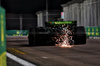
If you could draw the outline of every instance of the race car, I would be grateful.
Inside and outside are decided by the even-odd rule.
[[[78,26],[77,28],[77,22],[75,21],[53,21],[51,22],[46,22],[45,24],[45,28],[43,27],[38,27],[34,29],[31,29],[29,33],[28,39],[29,41],[29,45],[32,46],[51,46],[56,44],[57,46],[57,44],[61,45],[59,44],[72,45],[79,45],[86,44],[86,35],[85,28],[82,26]]]

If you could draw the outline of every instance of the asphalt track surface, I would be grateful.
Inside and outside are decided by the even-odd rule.
[[[71,48],[63,48],[55,46],[34,46],[32,47],[28,46],[28,40],[26,36],[22,37],[7,37],[7,51],[10,53],[30,62],[38,66],[100,66],[100,39],[87,39],[87,44],[85,45],[78,45],[74,46]]]
[[[22,66],[22,65],[18,63],[7,57],[7,66]]]

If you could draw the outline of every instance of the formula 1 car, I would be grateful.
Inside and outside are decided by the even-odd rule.
[[[45,25],[46,25],[45,28],[41,27],[36,28],[32,30],[33,29],[30,30],[28,38],[29,42],[29,45],[32,46],[49,46],[57,44],[61,44],[74,45],[79,45],[86,44],[86,37],[85,28],[81,26],[77,27],[77,22],[75,21],[54,21],[50,22],[46,22]]]

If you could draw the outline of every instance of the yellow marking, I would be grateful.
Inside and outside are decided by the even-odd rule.
[[[3,19],[3,15],[1,15],[1,36],[2,46],[4,46],[4,24]]]
[[[90,35],[90,32],[88,32],[88,35]]]
[[[12,48],[14,50],[17,52],[19,52],[21,54],[27,54],[16,49]]]
[[[12,35],[15,36],[15,34]]]
[[[97,37],[99,34],[97,31],[96,33]]]
[[[18,36],[20,35],[14,34],[12,35],[14,36]]]
[[[2,57],[0,55],[0,66],[4,66],[2,64]]]
[[[7,48],[7,49],[15,52],[16,53],[23,54],[23,55],[28,53],[23,52],[13,48]]]
[[[94,28],[91,30],[94,31]]]
[[[99,31],[97,27],[96,31],[98,32]]]
[[[1,14],[1,19],[3,19],[3,14]]]
[[[92,32],[92,35],[94,35],[94,32]]]
[[[0,66],[6,66],[6,52],[5,52],[1,54],[0,57]]]
[[[90,31],[90,28],[88,28],[88,31]]]
[[[17,31],[17,34],[19,34],[19,31]]]

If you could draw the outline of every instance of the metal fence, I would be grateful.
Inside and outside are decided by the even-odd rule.
[[[37,26],[37,20],[36,16],[35,16],[32,14],[7,14],[6,17],[7,17],[6,20],[6,29],[9,30],[29,30],[31,28],[36,28]]]

